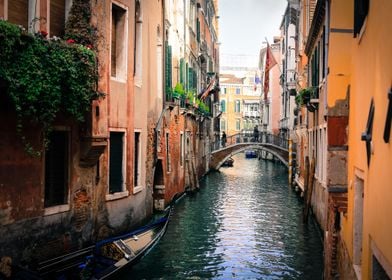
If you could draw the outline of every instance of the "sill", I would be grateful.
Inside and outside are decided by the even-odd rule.
[[[133,189],[133,194],[136,194],[140,192],[144,189],[144,186],[135,186]]]
[[[45,207],[44,214],[46,216],[61,213],[66,212],[70,210],[70,206],[69,204],[65,204],[63,205],[59,205],[46,208]]]
[[[127,82],[126,78],[115,77],[111,76],[110,78],[113,82],[114,81],[121,83],[126,83]]]
[[[129,196],[129,192],[128,191],[124,191],[122,192],[118,192],[111,194],[107,194],[105,197],[106,201],[110,201],[119,199]]]
[[[136,77],[135,75],[134,80],[134,85],[139,88],[143,87],[142,86],[142,78],[140,77]]]
[[[361,274],[361,266],[359,265],[353,265],[353,267],[357,280],[361,280],[362,279]]]

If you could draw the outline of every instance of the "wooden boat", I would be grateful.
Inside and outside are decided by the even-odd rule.
[[[254,150],[246,150],[245,153],[245,157],[248,158],[257,158],[257,152]]]
[[[234,162],[234,159],[230,158],[226,160],[222,165],[222,166],[227,167],[232,167]]]
[[[100,241],[96,245],[59,257],[40,263],[37,273],[31,274],[26,278],[20,279],[109,279],[124,268],[131,266],[136,263],[153,248],[166,232],[170,216],[172,211],[172,207],[170,207],[163,217],[154,222],[129,233],[119,236]]]

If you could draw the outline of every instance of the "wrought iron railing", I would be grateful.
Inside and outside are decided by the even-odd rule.
[[[227,136],[225,142],[222,138],[212,143],[211,148],[211,152],[231,145],[242,143],[252,143],[271,144],[282,148],[286,150],[288,149],[288,139],[275,135],[268,133],[259,132],[258,138],[251,132],[243,132],[239,133],[229,136]]]

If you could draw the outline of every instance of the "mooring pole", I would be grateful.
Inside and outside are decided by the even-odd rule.
[[[288,171],[288,176],[289,176],[288,180],[290,187],[292,184],[292,168],[293,170],[292,161],[292,139],[289,138],[288,141],[288,149],[289,153],[288,166],[289,164]]]

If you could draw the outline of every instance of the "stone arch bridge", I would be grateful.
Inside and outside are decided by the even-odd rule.
[[[210,165],[210,169],[217,170],[221,167],[224,162],[231,157],[236,154],[242,152],[246,150],[255,150],[264,151],[271,154],[282,162],[287,168],[288,166],[289,156],[288,143],[287,139],[282,138],[278,136],[270,134],[265,134],[261,133],[260,138],[256,140],[252,135],[240,133],[227,137],[227,141],[224,147],[218,142],[212,144],[212,149]]]

